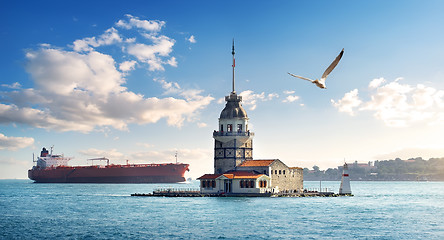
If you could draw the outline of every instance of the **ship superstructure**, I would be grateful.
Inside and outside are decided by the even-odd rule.
[[[36,163],[37,161],[36,167],[41,169],[50,168],[55,168],[61,166],[68,166],[68,161],[72,159],[72,157],[64,157],[64,155],[54,155],[53,152],[53,147],[51,147],[51,152],[49,153],[47,149],[43,148],[39,157],[38,157]]]

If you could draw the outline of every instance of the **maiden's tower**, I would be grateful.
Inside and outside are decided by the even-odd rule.
[[[232,53],[233,57],[232,72],[233,70],[232,83],[232,91],[229,95],[225,97],[226,104],[220,115],[219,119],[218,130],[214,130],[213,134],[214,142],[214,174],[206,174],[198,178],[201,183],[201,193],[249,194],[257,194],[286,191],[287,192],[298,192],[303,190],[303,175],[302,168],[294,167],[289,167],[278,159],[257,160],[253,160],[253,141],[254,133],[249,130],[248,125],[249,119],[245,110],[242,106],[242,97],[237,95],[235,88],[235,61],[234,40],[233,42]]]

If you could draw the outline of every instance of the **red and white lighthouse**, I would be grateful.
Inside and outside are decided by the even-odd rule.
[[[343,166],[343,171],[340,188],[339,191],[339,195],[350,195],[352,194],[350,184],[350,179],[348,170],[348,166],[345,162]]]

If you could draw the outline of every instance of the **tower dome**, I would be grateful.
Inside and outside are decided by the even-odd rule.
[[[237,95],[236,93],[232,92],[230,95],[225,97],[226,102],[227,102],[225,107],[222,111],[220,115],[220,119],[224,119],[243,118],[248,118],[245,110],[242,106],[241,101],[242,101],[242,97]]]

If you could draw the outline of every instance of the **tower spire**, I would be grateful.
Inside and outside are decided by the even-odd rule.
[[[232,50],[233,61],[232,68],[232,93],[235,93],[235,56],[234,43],[234,39],[233,37]]]

